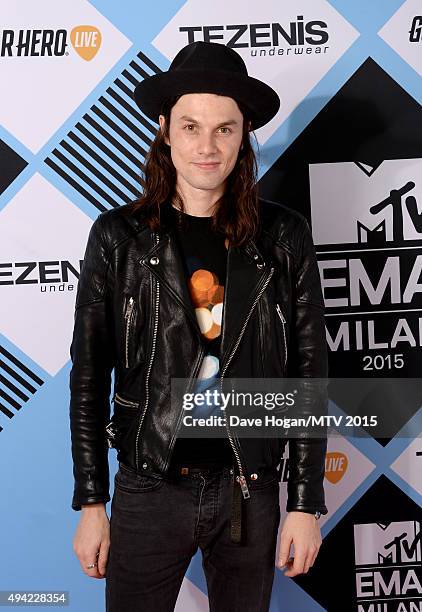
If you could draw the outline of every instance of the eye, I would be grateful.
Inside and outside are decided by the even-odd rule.
[[[187,124],[182,128],[185,130],[193,132],[192,131],[197,127],[193,124]],[[232,131],[229,127],[223,126],[222,127],[218,129],[227,131],[223,132],[224,134],[228,134],[232,132]],[[193,128],[194,129],[189,129],[189,128]]]

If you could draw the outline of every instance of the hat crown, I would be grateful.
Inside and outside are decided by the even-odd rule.
[[[280,106],[280,97],[271,86],[260,80],[249,75],[243,58],[233,49],[224,44],[201,41],[195,41],[180,49],[171,63],[167,71],[148,76],[137,84],[133,93],[136,104],[146,116],[157,123],[159,122],[159,115],[163,113],[164,104],[166,100],[192,93],[209,93],[233,98],[237,102],[243,104],[250,122],[249,129],[255,130],[264,125],[274,117]]]
[[[196,41],[185,46],[177,53],[170,65],[168,71],[208,70],[213,71],[219,70],[248,75],[247,69],[245,63],[240,55],[232,49],[223,44],[200,41]]]

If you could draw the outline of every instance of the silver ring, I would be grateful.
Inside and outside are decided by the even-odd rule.
[[[98,563],[92,563],[94,564],[87,565],[86,568],[90,569],[95,567],[97,564]]]

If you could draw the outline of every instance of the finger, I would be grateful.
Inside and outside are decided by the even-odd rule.
[[[103,540],[101,544],[99,553],[98,554],[98,571],[101,576],[104,576],[106,572],[106,568],[107,564],[109,548],[109,544],[108,542]]]
[[[297,549],[299,550],[295,551],[295,555],[293,559],[293,565],[292,570],[285,574],[289,576],[294,576],[298,574],[303,572],[303,570],[305,559],[305,553],[303,549]]]
[[[310,570],[309,569],[312,565],[315,558],[315,555],[311,552],[309,552],[305,559],[303,572],[306,573]]]
[[[293,572],[294,557],[289,557],[285,565],[286,565],[286,569],[284,570],[284,574],[285,576],[289,576],[294,575]]]
[[[90,577],[95,578],[99,578],[100,576],[99,572],[98,571],[98,567],[97,556],[93,560],[92,555],[91,557],[83,559],[80,560],[81,566],[85,574]],[[91,566],[94,564],[96,565],[93,567],[88,567]]]
[[[278,559],[278,566],[281,568],[286,564],[289,557],[291,544],[292,542],[292,538],[288,536],[282,536],[280,539],[280,547]]]
[[[294,569],[299,573],[303,572],[305,562],[307,554],[307,553],[306,549],[300,548],[298,548],[295,555],[294,564]]]
[[[315,551],[312,556],[312,558],[310,566],[311,567],[313,566],[318,555],[319,551],[319,546]]]

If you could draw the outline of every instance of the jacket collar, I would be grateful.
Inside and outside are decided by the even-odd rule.
[[[270,273],[271,261],[265,259],[252,239],[238,247],[229,246],[228,250],[223,309],[221,345],[220,353],[222,357],[220,364],[220,368],[230,352],[248,319],[249,312],[254,306],[255,298]],[[153,245],[140,261],[179,303],[183,308],[195,331],[202,341],[202,337],[186,281],[181,254],[177,245],[175,230],[167,221],[166,213],[162,218],[161,229],[157,232],[158,242]]]

